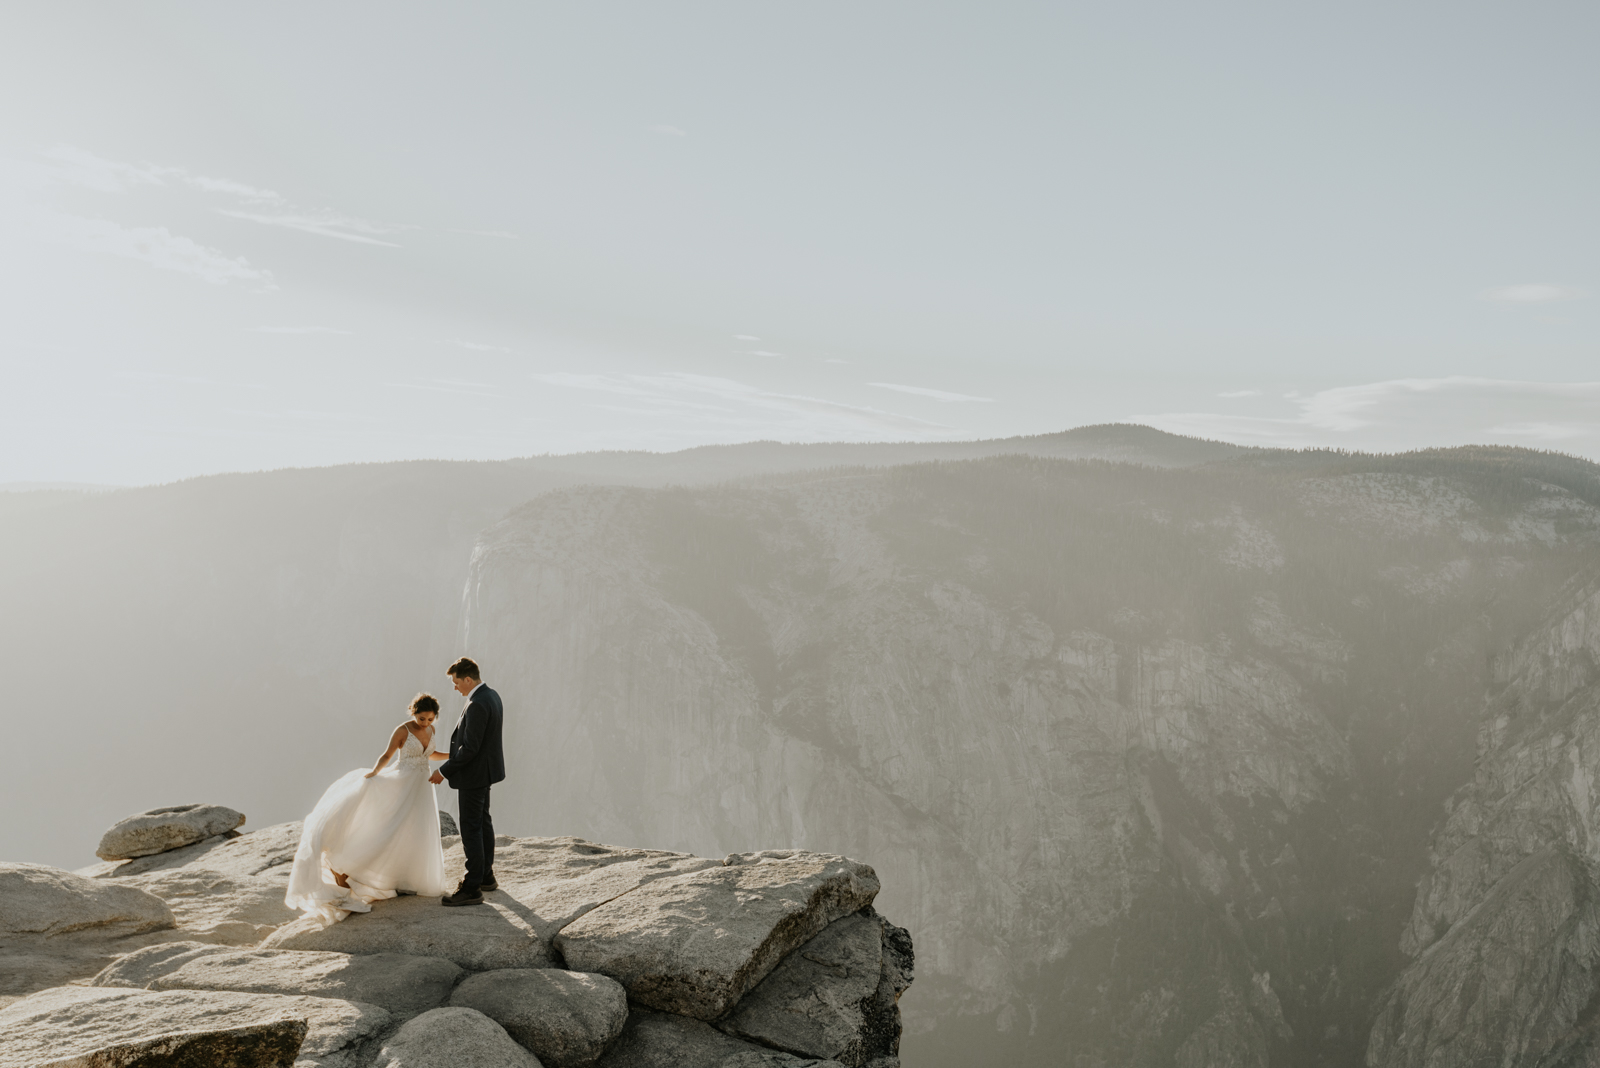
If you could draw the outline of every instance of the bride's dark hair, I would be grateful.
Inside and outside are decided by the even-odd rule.
[[[409,711],[413,715],[420,712],[431,712],[437,714],[440,708],[438,701],[429,693],[419,693],[412,701],[409,707]]]

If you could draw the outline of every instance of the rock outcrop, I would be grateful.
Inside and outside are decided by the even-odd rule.
[[[514,1040],[494,1021],[473,1009],[456,1007],[433,1009],[408,1021],[381,1049],[372,1068],[542,1068],[540,1061]]]
[[[96,851],[103,861],[124,860],[167,852],[217,836],[227,835],[245,822],[244,814],[222,806],[195,804],[155,809],[123,819],[105,832]]]
[[[108,883],[41,865],[0,863],[0,1004],[33,992],[91,976],[117,957],[173,932],[178,921],[164,900],[137,887]]]
[[[0,934],[56,936],[91,930],[117,930],[132,933],[176,927],[174,913],[161,898],[136,887],[99,881],[49,867],[23,863],[0,863]]]
[[[683,1068],[691,1065],[697,1068],[842,1068],[837,1062],[800,1057],[733,1038],[702,1022],[691,1018],[647,1011],[634,1011],[618,1041],[598,1063],[599,1068]]]
[[[900,1044],[900,1020],[895,1005],[912,980],[912,958],[909,934],[868,911],[838,920],[791,955],[739,1002],[738,1007],[716,1026],[730,1034],[798,1055],[834,1060],[850,1068],[859,1068],[895,1054]]]
[[[93,877],[34,865],[0,866],[0,939],[31,939],[32,954],[7,953],[0,976],[15,973],[0,1020],[0,1064],[12,1068],[157,1064],[288,1068],[415,1068],[467,1064],[507,1068],[585,1068],[600,1062],[618,1068],[670,1064],[891,1066],[898,1063],[898,997],[910,980],[910,938],[871,912],[879,883],[872,868],[843,857],[784,850],[714,859],[652,850],[616,849],[577,839],[499,839],[496,866],[500,887],[481,908],[441,909],[438,900],[402,895],[326,928],[282,914],[283,870],[295,824],[229,837],[213,836],[158,854],[92,867]],[[461,868],[460,842],[447,838],[447,866]]]
[[[0,1063],[12,1068],[93,1068],[150,1064],[223,1065],[233,1068],[285,1068],[301,1053],[309,1031],[308,1017],[293,999],[256,999],[243,996],[178,992],[158,994],[111,993],[64,986],[35,995],[0,1012]]]
[[[635,1004],[708,1021],[723,1016],[783,958],[834,922],[869,906],[880,888],[872,868],[838,857],[781,851],[750,856],[729,857],[725,866],[657,880],[590,911],[561,931],[555,944],[571,967],[617,976]]]
[[[176,868],[117,879],[120,884],[144,890],[167,902],[180,926],[205,940],[238,944],[254,944],[284,924],[299,917],[299,913],[285,905],[285,883],[281,877],[230,874],[205,868]]]
[[[473,975],[460,984],[450,996],[450,1005],[475,1009],[501,1025],[521,1045],[536,1055],[546,1068],[576,1068],[593,1063],[619,1035],[628,1017],[628,997],[621,984],[605,975],[552,969],[491,971]]]
[[[327,952],[248,950],[186,942],[147,947],[122,958],[99,973],[91,985],[102,987],[128,987],[153,990],[211,990],[289,995],[304,994],[373,1004],[403,1016],[415,1015],[442,1004],[462,977],[462,969],[445,959],[389,953],[355,955]]]

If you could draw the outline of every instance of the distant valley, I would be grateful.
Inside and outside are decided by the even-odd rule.
[[[1600,466],[1552,454],[1483,447],[1383,456],[1251,450],[1118,425],[999,442],[889,446],[729,446],[670,455],[601,454],[484,464],[412,463],[231,475],[106,494],[0,495],[0,653],[24,709],[5,798],[36,821],[6,827],[0,856],[76,867],[90,831],[154,802],[220,801],[274,823],[298,817],[334,775],[369,760],[415,690],[442,690],[444,664],[469,651],[507,700],[512,777],[496,795],[497,822],[513,834],[564,834],[713,855],[776,845],[847,854],[879,869],[884,911],[913,932],[919,978],[905,1000],[907,1065],[1575,1065],[1599,1054],[1600,791]],[[32,718],[71,723],[82,744],[30,749]]]

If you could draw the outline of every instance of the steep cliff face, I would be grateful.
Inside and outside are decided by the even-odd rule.
[[[602,453],[496,462],[407,462],[222,475],[104,494],[0,493],[0,676],[20,680],[64,672],[72,677],[72,721],[102,743],[95,749],[34,754],[0,781],[0,802],[35,808],[34,818],[0,827],[0,852],[68,865],[79,863],[78,833],[149,803],[147,766],[185,759],[188,790],[228,795],[264,820],[287,820],[303,815],[330,779],[372,756],[414,692],[443,686],[442,668],[460,654],[460,596],[476,537],[510,509],[552,488],[577,484],[688,485],[844,463],[875,466],[1006,453],[1112,457],[1161,466],[1195,464],[1249,451],[1164,433],[1145,427],[1111,426],[1003,441],[889,444],[788,445],[772,442],[693,449],[674,454]],[[278,738],[311,742],[294,761],[224,761],[213,758],[236,747],[246,723],[271,723]],[[43,810],[34,801],[66,779],[96,781],[96,790],[60,794]],[[19,681],[18,700],[43,700]]]
[[[846,850],[884,872],[893,908],[917,936],[921,981],[906,1003],[913,1027],[938,1025],[932,1041],[907,1047],[920,1062],[1232,1065],[1361,1063],[1376,997],[1405,963],[1397,949],[1441,801],[1469,775],[1488,666],[1593,551],[1600,515],[1581,493],[1493,470],[1255,464],[1176,472],[1016,458],[690,491],[566,490],[538,499],[486,533],[474,553],[466,610],[469,643],[519,713],[507,744],[538,759],[538,772],[507,788],[511,805],[541,826],[607,840],[659,842],[690,851],[740,851],[760,842]]]
[[[1386,1000],[1372,1035],[1368,1062],[1374,1066],[1451,1065],[1542,1066],[1590,1064],[1600,1055],[1600,796],[1594,785],[1600,766],[1600,582],[1577,587],[1551,619],[1502,659],[1480,735],[1476,775],[1448,802],[1449,818],[1433,845],[1431,870],[1423,881],[1401,946],[1413,959]]]

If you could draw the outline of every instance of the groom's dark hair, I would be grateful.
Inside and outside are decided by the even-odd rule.
[[[473,660],[463,657],[454,662],[447,670],[447,675],[459,678],[469,678],[482,681],[478,666]]]

